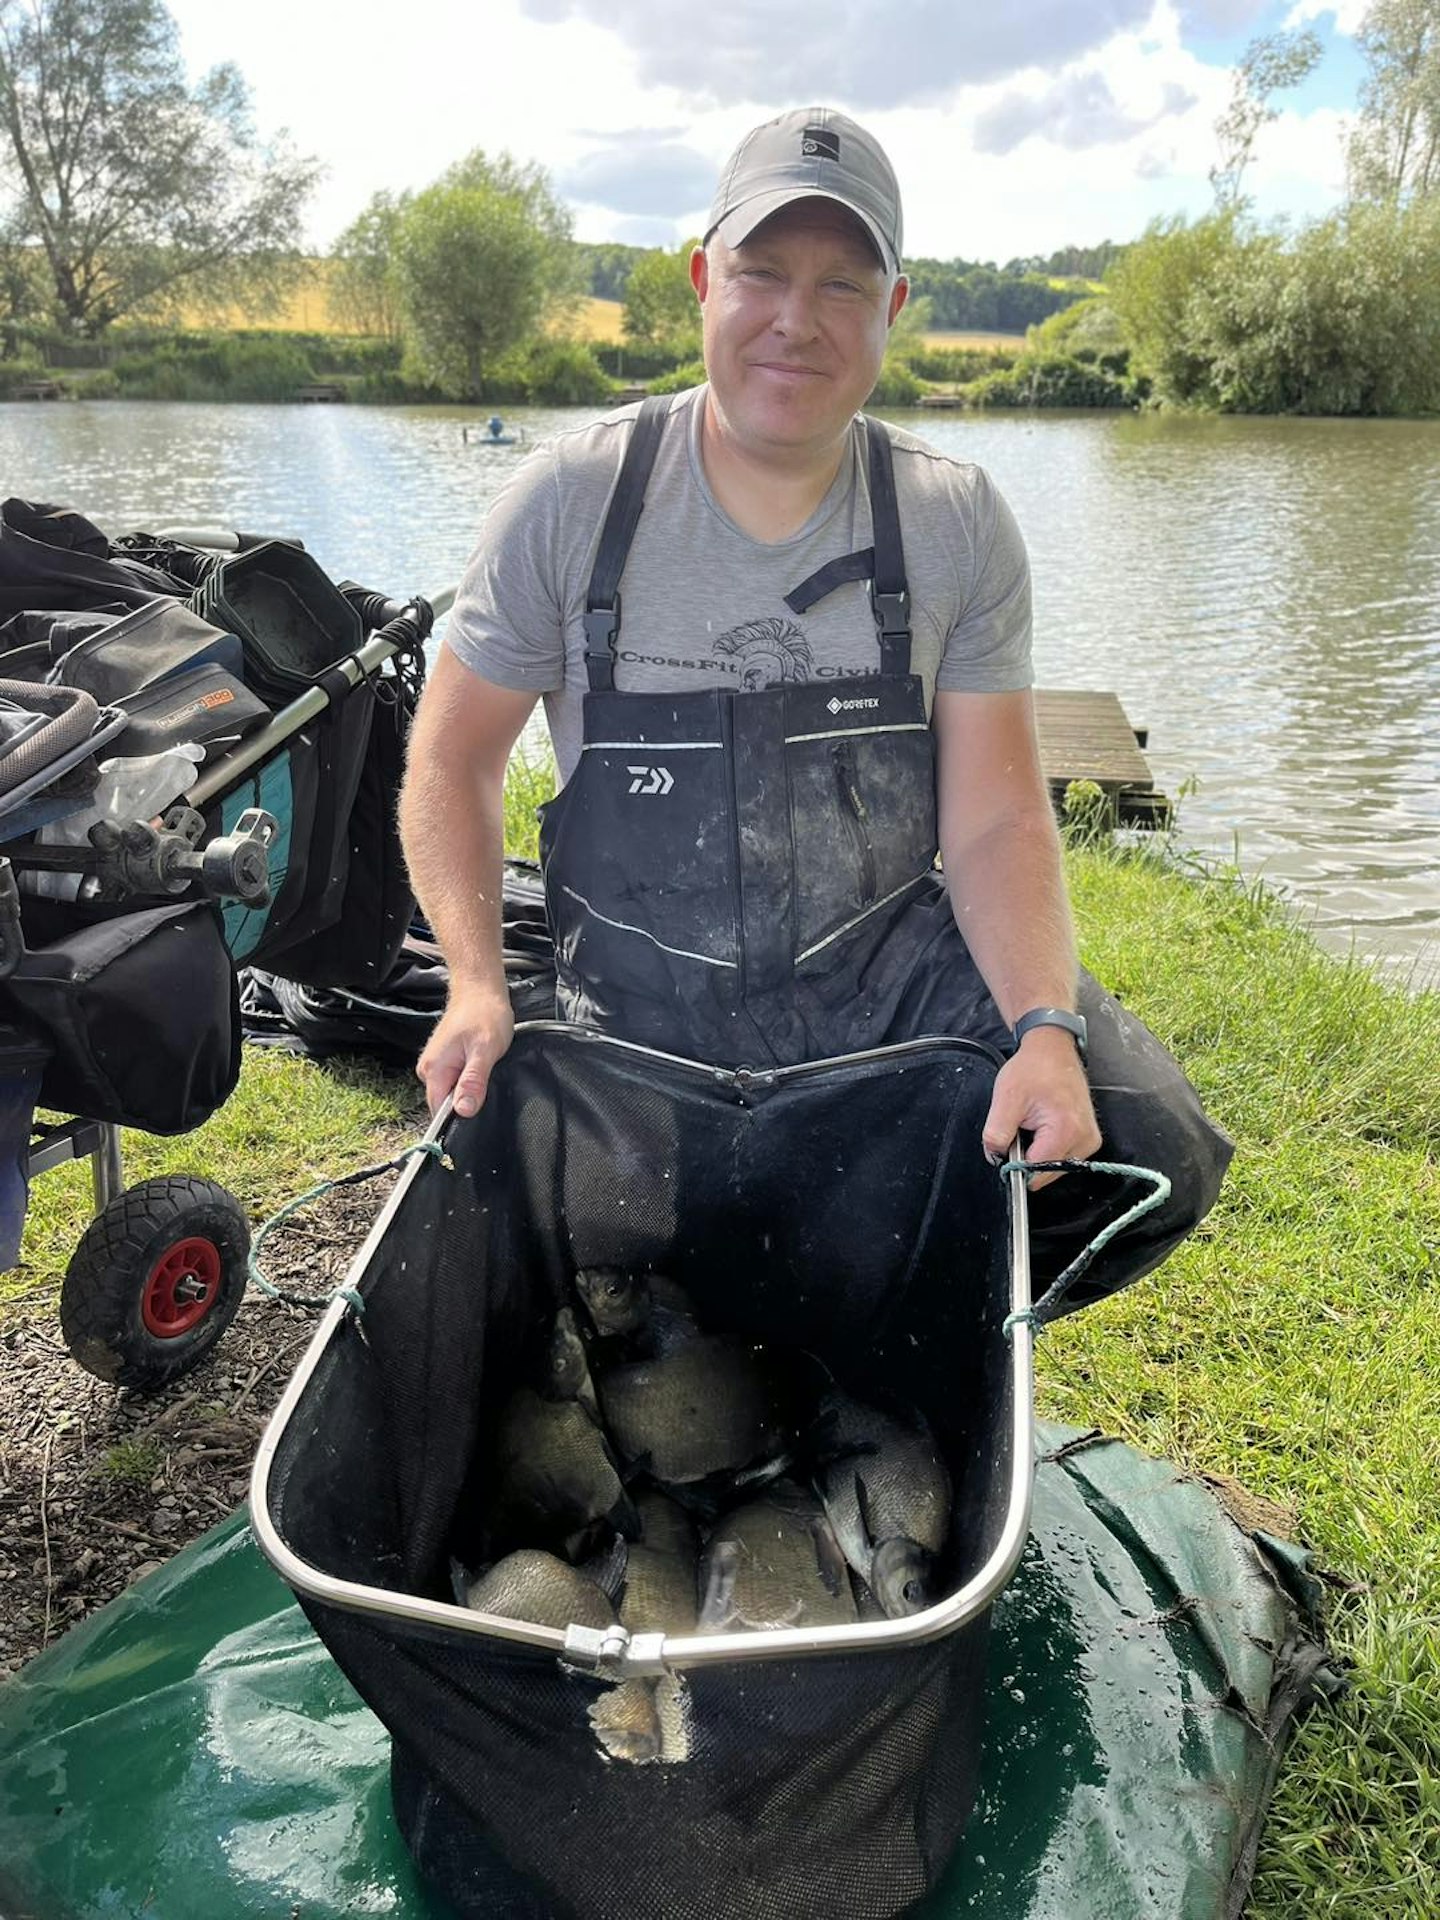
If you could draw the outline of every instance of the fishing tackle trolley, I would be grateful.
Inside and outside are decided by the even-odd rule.
[[[174,1135],[199,1126],[232,1092],[241,1063],[237,968],[263,962],[320,985],[374,985],[392,964],[413,910],[393,820],[406,729],[418,695],[434,602],[398,600],[329,578],[297,542],[204,529],[107,538],[80,515],[8,500],[0,513],[0,788],[0,1180],[6,1261],[17,1254],[30,1178],[75,1158],[91,1161],[95,1213],[66,1270],[59,1309],[65,1342],[81,1365],[114,1384],[152,1389],[193,1369],[223,1334],[245,1291],[250,1230],[244,1206],[218,1182],[178,1173],[124,1187],[119,1128]],[[177,802],[115,799],[93,824],[103,759],[113,782],[178,748],[200,766]]]

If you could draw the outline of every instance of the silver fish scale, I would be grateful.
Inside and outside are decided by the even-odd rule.
[[[848,1561],[866,1579],[873,1548],[891,1538],[908,1540],[934,1554],[944,1546],[951,1518],[951,1481],[933,1436],[917,1415],[915,1425],[900,1422],[843,1395],[831,1393],[821,1409],[836,1416],[826,1438],[837,1456],[820,1470],[817,1481],[824,1505]],[[856,1490],[857,1477],[863,1489],[867,1530]]]
[[[615,1621],[614,1607],[597,1585],[584,1574],[547,1552],[524,1548],[507,1556],[471,1585],[466,1596],[466,1605],[475,1610],[562,1630],[573,1624],[602,1629]]]
[[[605,1424],[619,1450],[629,1461],[647,1460],[650,1473],[661,1482],[684,1485],[712,1474],[742,1467],[779,1441],[780,1431],[766,1369],[756,1354],[720,1337],[702,1336],[659,1358],[615,1367],[596,1383]]]

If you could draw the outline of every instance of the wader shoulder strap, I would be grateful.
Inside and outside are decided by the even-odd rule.
[[[909,600],[889,435],[883,424],[862,415],[867,445],[869,486],[874,546],[831,560],[784,597],[786,605],[798,615],[844,583],[870,580],[872,605],[880,643],[882,676],[906,676],[910,670],[911,632],[909,622]]]
[[[623,457],[621,469],[611,496],[588,589],[584,619],[586,668],[591,692],[614,690],[615,642],[620,623],[619,584],[644,501],[645,492],[670,407],[669,396],[651,396],[642,402]]]

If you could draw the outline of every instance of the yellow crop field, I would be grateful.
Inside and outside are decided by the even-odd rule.
[[[352,331],[331,313],[329,291],[335,263],[325,259],[308,260],[304,274],[288,296],[274,310],[263,315],[248,315],[238,308],[181,307],[178,324],[184,328],[225,331],[268,330],[326,334]]]
[[[216,312],[198,308],[181,311],[180,324],[187,327],[227,330],[268,329],[322,334],[350,332],[331,310],[329,290],[335,263],[323,258],[308,262],[305,276],[275,311],[262,317],[247,316],[238,309]],[[623,344],[623,307],[620,301],[586,297],[557,329],[597,345]],[[1003,350],[1018,351],[1023,345],[1023,334],[982,331],[926,331],[924,344],[936,349]]]
[[[578,338],[601,345],[618,344],[623,341],[622,321],[623,307],[619,301],[587,298],[580,303],[579,310],[569,330]]]
[[[351,331],[331,311],[329,289],[334,264],[322,258],[308,262],[306,276],[276,310],[262,317],[247,316],[237,308],[216,312],[199,308],[181,311],[181,326],[226,330],[267,329],[325,334]],[[620,343],[623,339],[621,322],[623,309],[619,301],[585,298],[562,329],[579,338],[601,345]]]
[[[983,351],[992,349],[1018,351],[1024,346],[1025,334],[982,331],[926,331],[923,337],[927,346],[939,350],[960,350]]]

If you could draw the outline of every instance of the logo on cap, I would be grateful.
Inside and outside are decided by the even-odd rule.
[[[802,135],[802,153],[808,157],[823,157],[838,161],[840,157],[838,134],[831,129],[811,126],[804,129]]]

